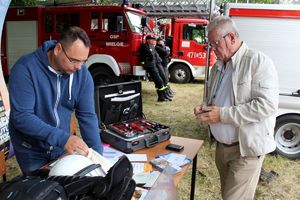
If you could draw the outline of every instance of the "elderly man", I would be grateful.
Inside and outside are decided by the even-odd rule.
[[[216,147],[215,162],[220,175],[222,198],[226,200],[249,199],[253,199],[258,181],[261,167],[266,154],[275,150],[276,146],[273,136],[275,123],[275,118],[278,105],[278,79],[276,70],[272,61],[264,54],[249,48],[239,37],[237,28],[230,17],[220,16],[211,21],[208,27],[208,36],[209,44],[217,57],[217,61],[211,71],[208,86],[208,95],[205,103],[197,106],[194,109],[197,121],[205,123],[209,125],[209,131],[217,143]]]

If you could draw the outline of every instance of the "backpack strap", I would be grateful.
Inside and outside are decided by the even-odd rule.
[[[80,197],[87,196],[91,196],[104,197],[109,190],[111,189],[107,186],[109,186],[104,178],[99,176],[95,177],[81,176],[52,176],[47,178],[47,180],[50,180],[55,181],[61,184],[64,188],[68,197],[68,198],[83,199]]]
[[[75,172],[74,176],[84,176],[94,170],[98,168],[102,171],[103,174],[104,172],[104,176],[106,174],[102,168],[100,164],[92,164],[88,166],[87,166],[76,173]]]

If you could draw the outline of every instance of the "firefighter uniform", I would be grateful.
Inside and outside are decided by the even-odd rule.
[[[140,53],[140,57],[141,63],[142,63],[144,68],[153,80],[157,89],[158,99],[158,101],[164,101],[171,100],[171,98],[167,96],[166,91],[165,91],[167,88],[164,82],[165,77],[162,78],[159,72],[159,69],[156,67],[157,63],[161,62],[159,57],[156,52],[154,47],[153,46],[149,44],[151,39],[152,40],[156,39],[152,36],[148,35],[146,38],[146,43],[141,45]]]
[[[169,73],[167,65],[168,65],[169,60],[168,58],[170,53],[169,52],[167,49],[167,47],[162,43],[160,43],[164,41],[163,40],[162,38],[158,38],[157,41],[157,45],[156,43],[155,49],[159,57],[160,61],[157,66],[162,77],[166,77],[164,79],[164,84],[168,87],[166,93],[171,97],[173,97],[175,94],[176,93],[172,91],[169,84]]]
[[[166,48],[167,47],[161,44],[156,44],[155,50],[156,50],[158,54],[161,59],[161,64],[163,67],[167,81],[169,81],[169,74],[167,66],[168,64],[168,56],[169,56],[168,52]]]

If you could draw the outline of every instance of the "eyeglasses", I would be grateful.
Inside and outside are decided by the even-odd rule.
[[[226,34],[219,39],[220,40],[208,42],[208,45],[211,47],[216,47],[220,45],[220,42],[221,40],[226,38],[226,35],[227,37],[229,33]]]
[[[71,62],[73,64],[83,64],[87,62],[87,58],[86,60],[79,60],[68,56],[62,44],[61,45],[62,49],[66,57],[68,58],[69,62]]]

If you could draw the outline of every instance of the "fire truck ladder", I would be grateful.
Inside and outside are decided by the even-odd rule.
[[[140,4],[147,13],[149,17],[161,18],[184,17],[196,17],[194,18],[206,17],[206,19],[209,14],[209,5],[211,0],[181,0],[183,1],[177,0],[128,0],[129,3],[136,5]],[[120,5],[127,1],[125,0],[112,0],[108,1],[92,0],[48,0],[43,4],[54,5],[87,4],[91,4],[96,3],[94,4],[111,5]]]
[[[176,0],[131,0],[130,3],[134,4],[138,3],[142,5],[144,10],[147,12],[148,16],[152,17],[156,17],[160,18],[161,17],[165,18],[178,17],[197,17],[208,16],[209,14],[209,4],[210,0],[182,0],[184,1]],[[113,0],[113,2],[117,2],[115,1]]]

